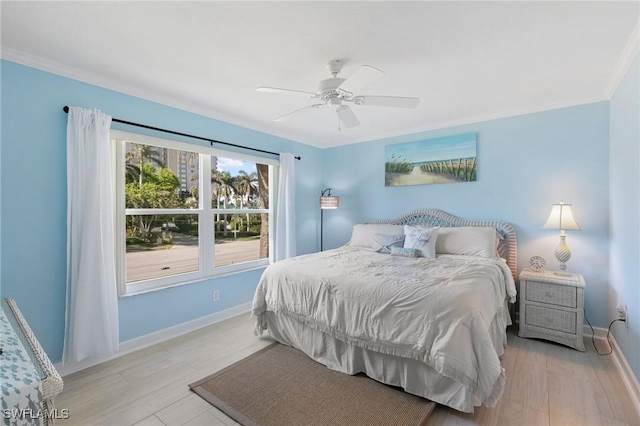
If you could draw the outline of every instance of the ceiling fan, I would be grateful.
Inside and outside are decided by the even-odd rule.
[[[356,95],[361,89],[382,77],[384,73],[379,69],[366,65],[361,66],[356,72],[346,79],[337,77],[343,66],[343,62],[339,60],[332,60],[326,66],[333,77],[320,81],[317,93],[270,87],[259,87],[255,90],[261,92],[299,95],[314,99],[319,99],[319,103],[307,106],[276,118],[274,121],[281,121],[309,109],[316,109],[326,106],[334,108],[339,119],[345,127],[351,128],[361,124],[347,103],[366,106],[370,105],[403,108],[414,108],[418,106],[420,98],[411,97]]]

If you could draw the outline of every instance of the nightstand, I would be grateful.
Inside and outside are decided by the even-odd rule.
[[[544,339],[569,346],[580,351],[585,351],[583,340],[584,304],[584,294],[585,282],[581,274],[572,274],[567,276],[555,275],[553,271],[536,271],[525,269],[520,273],[519,316],[519,337]]]

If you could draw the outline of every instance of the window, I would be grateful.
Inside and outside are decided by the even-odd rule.
[[[270,159],[112,130],[116,163],[116,208],[118,279],[119,294],[123,295],[195,281],[219,275],[261,267],[269,263],[272,244],[273,227],[271,202],[274,191],[274,178],[278,162]],[[190,171],[185,174],[186,164]]]

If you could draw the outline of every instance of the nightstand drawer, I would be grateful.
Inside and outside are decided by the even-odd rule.
[[[526,300],[531,301],[555,305],[573,308],[577,308],[577,291],[576,287],[557,285],[531,281],[526,281]]]
[[[575,334],[576,330],[577,315],[575,312],[571,312],[545,308],[543,307],[532,305],[526,305],[525,310],[526,324],[539,327]]]

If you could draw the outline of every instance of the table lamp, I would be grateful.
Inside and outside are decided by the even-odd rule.
[[[555,255],[560,264],[560,271],[555,272],[556,275],[572,275],[566,272],[566,263],[571,257],[571,253],[565,241],[566,235],[565,230],[581,230],[573,215],[571,204],[566,204],[562,201],[558,204],[553,204],[550,215],[543,228],[554,229],[560,229],[560,243],[555,251]]]

